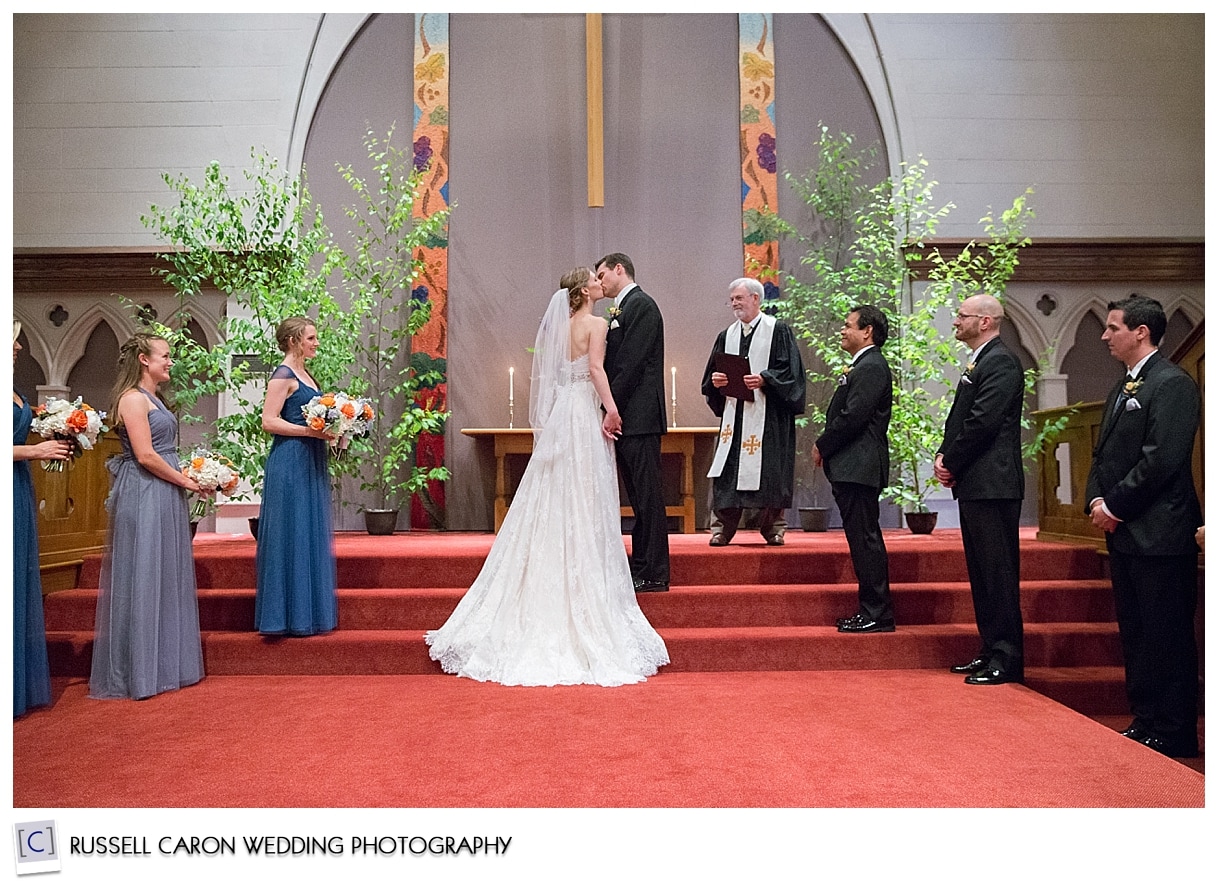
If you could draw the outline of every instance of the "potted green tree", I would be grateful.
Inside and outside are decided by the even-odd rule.
[[[153,204],[140,220],[168,246],[158,271],[175,291],[178,307],[157,329],[171,342],[175,363],[171,371],[171,397],[184,420],[198,420],[194,408],[202,397],[229,392],[237,409],[218,417],[207,433],[211,449],[231,459],[245,480],[231,500],[260,498],[263,474],[272,439],[261,427],[261,407],[269,371],[281,358],[274,339],[274,327],[284,316],[311,315],[322,330],[320,351],[309,367],[321,384],[330,385],[343,376],[351,362],[351,320],[328,291],[325,283],[337,260],[319,208],[312,201],[303,178],[280,171],[274,158],[251,150],[252,164],[244,172],[247,188],[237,191],[216,162],[208,165],[199,184],[184,176],[162,178],[178,200],[171,208]],[[214,347],[203,346],[185,331],[201,291],[209,285],[230,297],[224,339]]]
[[[861,302],[876,302],[876,291],[887,283],[876,284],[876,267],[855,253],[857,211],[869,201],[877,146],[858,151],[850,135],[831,136],[822,125],[816,165],[804,175],[785,174],[785,178],[809,210],[802,228],[780,218],[776,223],[778,233],[801,244],[800,271],[782,274],[783,297],[773,303],[777,315],[788,323],[809,354],[806,367],[807,413],[797,419],[796,505],[803,530],[819,532],[827,529],[829,510],[820,497],[828,484],[822,472],[812,465],[810,449],[826,423],[826,411],[848,357],[839,346],[839,329],[851,307]]]
[[[349,298],[349,315],[357,325],[351,341],[355,365],[349,389],[372,400],[378,416],[358,445],[367,452],[356,461],[361,490],[372,494],[372,504],[365,507],[366,527],[370,533],[393,533],[400,508],[417,492],[435,521],[439,514],[427,491],[428,482],[450,477],[444,466],[419,466],[415,458],[419,435],[442,433],[448,413],[425,392],[443,381],[445,365],[412,348],[412,339],[430,319],[432,302],[414,296],[413,287],[424,265],[419,249],[446,243],[448,207],[424,216],[420,205],[425,168],[415,165],[413,154],[392,144],[393,127],[383,140],[369,130],[364,139],[372,169],[371,179],[363,178],[352,165],[337,167],[357,197],[357,204],[344,209],[354,227],[349,233],[349,245],[340,251],[341,277]]]
[[[879,147],[858,148],[849,134],[834,135],[822,124],[816,166],[803,176],[785,175],[810,212],[812,221],[802,229],[784,221],[784,232],[805,246],[799,272],[786,274],[779,312],[815,356],[809,379],[812,421],[823,426],[824,410],[846,360],[835,332],[853,304],[873,303],[889,315],[889,338],[885,351],[894,376],[893,410],[889,431],[892,478],[883,495],[901,509],[912,529],[933,529],[935,513],[929,510],[926,497],[940,486],[929,472],[952,399],[947,393],[958,378],[960,353],[950,329],[950,313],[958,301],[981,291],[1000,297],[1018,262],[1018,250],[1030,242],[1023,232],[1032,214],[1025,190],[999,218],[981,218],[986,238],[970,243],[951,259],[925,245],[954,205],[935,206],[925,158],[904,164],[896,177],[877,170]],[[928,270],[918,273],[920,261],[926,261]],[[1035,382],[1035,372],[1026,375],[1029,385]]]

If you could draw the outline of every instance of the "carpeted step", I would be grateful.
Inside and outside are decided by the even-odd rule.
[[[904,626],[889,634],[843,635],[831,626],[695,628],[659,628],[669,650],[672,671],[862,670],[946,668],[972,656],[978,640],[974,625],[964,623]],[[267,638],[252,632],[209,631],[204,634],[205,662],[210,673],[230,675],[307,674],[374,674],[439,673],[427,657],[422,630],[342,630],[307,638]],[[1034,624],[1025,628],[1025,651],[1028,665],[1064,667],[1108,666],[1118,662],[1120,649],[1115,623],[1085,623],[1076,625]],[[88,676],[92,638],[91,632],[48,632],[48,645],[55,676]]]
[[[851,583],[855,581],[843,533],[835,531],[821,534],[789,533],[784,547],[769,547],[756,536],[739,538],[726,548],[709,548],[706,534],[671,534],[673,584],[725,584]],[[475,579],[495,537],[481,533],[404,533],[382,538],[354,532],[335,533],[338,585],[342,588],[467,588]],[[927,537],[900,531],[885,531],[892,582],[964,582],[968,579],[958,529]],[[251,539],[215,538],[197,538],[193,546],[199,589],[249,588],[254,586],[256,543]],[[1024,540],[1021,549],[1021,577],[1024,581],[1098,579],[1104,577],[1102,560],[1093,547]],[[95,554],[85,559],[77,587],[96,588],[101,558]]]
[[[1128,720],[1129,704],[1126,692],[1124,666],[1114,665],[1075,667],[1029,667],[1025,672],[1026,685],[1049,698],[1087,716],[1119,715]]]
[[[857,609],[857,588],[851,584],[817,585],[714,585],[678,586],[666,594],[640,595],[641,607],[654,627],[711,627],[827,625]],[[339,589],[339,624],[341,629],[425,629],[439,627],[453,610],[465,590],[445,588],[393,589]],[[1111,621],[1114,617],[1109,583],[1096,580],[1075,582],[1051,581],[1026,583],[1020,587],[1025,621]],[[907,625],[973,622],[972,598],[966,583],[914,583],[893,585],[894,603],[899,624]],[[198,594],[201,626],[204,630],[253,630],[254,590],[248,589],[201,589]],[[75,589],[46,596],[44,606],[48,630],[81,631],[93,628],[97,590]]]

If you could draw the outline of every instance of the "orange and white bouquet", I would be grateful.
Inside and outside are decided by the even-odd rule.
[[[198,498],[191,512],[193,520],[206,516],[215,493],[229,495],[236,489],[240,481],[240,475],[231,461],[226,457],[201,449],[196,449],[181,467],[182,473],[196,481],[206,496]]]
[[[317,395],[301,408],[308,428],[336,436],[331,445],[335,450],[335,455],[341,458],[352,437],[366,434],[376,415],[369,399],[348,395],[342,391]]]
[[[45,403],[33,408],[34,416],[31,428],[44,438],[69,441],[72,445],[72,458],[78,457],[85,451],[93,448],[99,436],[108,429],[103,422],[107,413],[98,411],[86,403],[79,397],[73,401],[49,396]],[[62,471],[65,467],[65,460],[45,460],[42,467],[49,471]]]

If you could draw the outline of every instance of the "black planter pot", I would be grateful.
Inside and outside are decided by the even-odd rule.
[[[826,532],[828,527],[828,517],[829,513],[827,508],[799,508],[798,512],[802,530],[806,532]]]
[[[190,534],[193,541],[197,533],[198,523],[197,521],[189,521],[189,526]]]
[[[395,531],[399,510],[364,510],[366,531],[371,535],[391,535]]]
[[[938,512],[931,511],[929,512],[906,512],[904,516],[911,532],[915,534],[927,535],[932,533],[937,521]]]
[[[248,521],[250,531],[255,541],[257,540],[259,517],[250,517]]]

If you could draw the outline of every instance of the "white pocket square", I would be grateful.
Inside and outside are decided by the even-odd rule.
[[[609,328],[611,330],[620,327],[619,322],[615,319],[610,323]]]
[[[1124,410],[1128,412],[1140,410],[1140,404],[1136,398],[1130,398],[1125,403]]]
[[[966,375],[962,375],[961,380],[962,384],[972,385],[972,381],[967,374]]]

